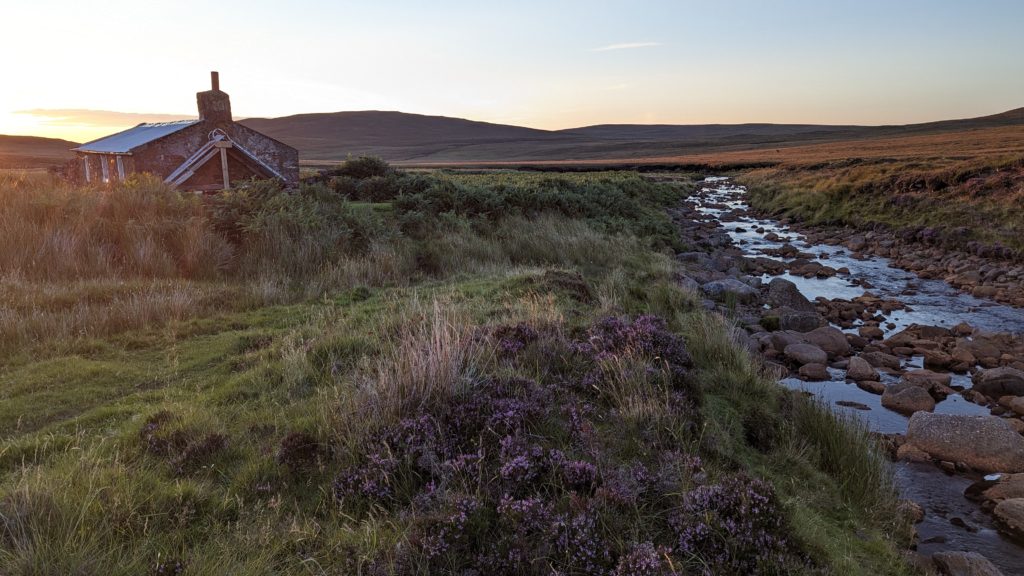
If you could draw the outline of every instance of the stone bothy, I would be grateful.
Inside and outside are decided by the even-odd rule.
[[[218,72],[211,72],[211,90],[197,93],[199,119],[144,124],[82,145],[74,149],[77,157],[72,166],[75,179],[85,182],[111,182],[125,179],[129,174],[146,172],[158,175],[169,185],[183,190],[211,191],[231,188],[232,182],[253,178],[281,180],[288,187],[296,186],[299,180],[298,153],[295,149],[232,120],[229,95],[220,90]]]

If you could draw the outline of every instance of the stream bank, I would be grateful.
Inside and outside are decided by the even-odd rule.
[[[781,385],[816,396],[837,410],[860,417],[889,447],[898,487],[917,523],[917,552],[925,562],[949,573],[949,562],[986,563],[963,552],[979,553],[1005,574],[1023,574],[1024,487],[1024,311],[992,300],[989,293],[967,294],[943,279],[902,269],[896,261],[869,252],[867,239],[846,239],[802,234],[781,223],[756,216],[746,204],[746,190],[724,178],[709,178],[673,215],[685,241],[696,250],[677,255],[687,273],[680,281],[705,297],[704,305],[732,317],[745,331],[745,345],[779,375]],[[1018,278],[1001,271],[992,282]]]

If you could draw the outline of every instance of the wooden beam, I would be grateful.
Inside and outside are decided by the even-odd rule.
[[[220,147],[220,156],[222,169],[223,181],[223,189],[228,190],[230,189],[230,183],[228,163],[227,153],[227,149],[224,147]]]

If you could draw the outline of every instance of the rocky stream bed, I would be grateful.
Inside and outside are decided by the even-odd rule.
[[[810,230],[795,231],[784,224],[756,216],[745,203],[746,190],[725,178],[709,178],[673,215],[685,239],[696,251],[678,254],[687,274],[679,280],[705,298],[704,305],[738,320],[746,346],[778,374],[782,385],[813,395],[840,411],[861,417],[889,448],[903,504],[897,513],[909,514],[917,524],[916,555],[923,564],[941,574],[1024,574],[1024,316],[1021,271],[977,261],[961,262],[934,252],[910,257],[883,239]],[[950,271],[949,281],[941,274],[943,265]]]

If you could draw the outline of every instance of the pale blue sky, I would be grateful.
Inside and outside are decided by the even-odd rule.
[[[208,87],[208,70],[218,69],[237,116],[277,116],[306,112],[379,109],[446,115],[548,128],[561,128],[600,123],[707,123],[714,122],[901,123],[989,114],[1024,105],[1024,2],[1005,0],[945,1],[603,1],[530,1],[491,3],[455,0],[354,2],[241,0],[157,2],[128,1],[4,0],[0,37],[6,86],[0,93],[0,133],[35,133],[80,139],[145,117],[98,117],[76,112],[22,114],[28,110],[89,110],[194,115],[194,92]]]

